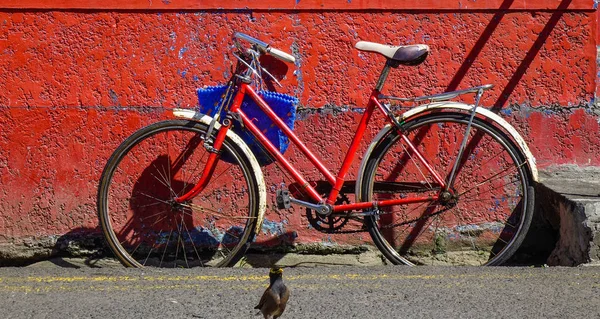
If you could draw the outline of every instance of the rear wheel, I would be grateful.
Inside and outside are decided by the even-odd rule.
[[[169,120],[150,125],[136,132],[122,143],[109,159],[101,177],[98,195],[98,212],[101,226],[110,247],[123,264],[134,267],[153,266],[159,267],[232,266],[241,257],[254,237],[259,214],[259,193],[258,184],[260,177],[253,170],[249,159],[238,144],[228,138],[224,142],[221,155],[210,182],[202,192],[191,200],[180,204],[173,200],[190,190],[199,179],[209,154],[203,145],[207,125],[193,121],[179,120]]]
[[[508,137],[492,124],[475,117],[467,142],[466,150],[459,163],[454,185],[447,194],[440,193],[441,189],[424,166],[409,149],[396,130],[391,130],[379,140],[367,160],[359,194],[361,202],[368,201],[440,195],[440,200],[379,209],[379,214],[366,218],[366,223],[374,243],[390,261],[397,264],[420,265],[497,265],[506,261],[519,247],[531,223],[533,195],[529,170],[525,157]],[[458,149],[465,133],[469,115],[460,113],[432,113],[404,123],[405,134],[438,174],[447,181],[458,154]]]

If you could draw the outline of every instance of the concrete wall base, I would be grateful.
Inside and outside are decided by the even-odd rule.
[[[536,240],[530,241],[528,249],[535,248],[546,252],[551,249],[546,261],[547,265],[574,266],[584,264],[600,264],[600,167],[559,166],[550,168],[541,172],[540,177],[541,182],[536,189],[537,205],[533,225],[528,237],[536,237]]]

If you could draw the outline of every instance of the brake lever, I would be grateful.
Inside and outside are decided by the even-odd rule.
[[[258,77],[258,73],[255,68],[254,68],[249,64],[242,58],[234,53],[232,53],[234,57],[235,57],[247,67],[253,72],[253,74],[257,75]]]
[[[278,86],[279,84],[279,87],[283,87],[281,83],[269,72],[264,68],[265,67],[260,66],[261,70],[267,74]]]

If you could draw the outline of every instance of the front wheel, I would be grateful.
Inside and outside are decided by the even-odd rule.
[[[124,265],[136,267],[151,266],[161,267],[230,266],[240,258],[254,237],[259,214],[259,183],[263,177],[251,167],[251,160],[238,142],[226,137],[221,150],[221,158],[216,165],[212,178],[204,190],[191,200],[177,204],[174,199],[189,191],[199,179],[209,154],[203,145],[206,132],[208,128],[206,124],[184,120],[169,120],[156,123],[140,129],[122,143],[108,160],[100,181],[98,193],[98,212],[101,227],[110,247]]]
[[[425,167],[410,150],[397,131],[392,129],[378,141],[367,159],[359,192],[360,202],[391,199],[441,195],[439,200],[380,209],[378,214],[367,218],[365,222],[375,244],[392,263],[412,265],[497,265],[503,263],[517,250],[524,238],[531,222],[532,215],[533,191],[530,172],[524,155],[503,132],[485,120],[475,117],[471,128],[464,153],[459,162],[454,184],[447,194],[442,193],[439,185]],[[442,179],[448,180],[469,120],[469,115],[460,113],[439,113],[427,114],[403,124],[404,133]]]

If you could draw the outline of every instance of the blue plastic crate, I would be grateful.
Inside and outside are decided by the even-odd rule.
[[[246,96],[242,103],[242,111],[251,119],[257,119],[253,122],[270,141],[273,145],[277,147],[282,154],[287,150],[289,143],[289,139],[249,96]],[[272,109],[277,115],[289,128],[293,130],[296,116],[296,109],[299,102],[297,98],[284,94],[268,91],[259,91],[258,93],[261,97]],[[228,86],[222,86],[211,86],[198,89],[197,91],[199,102],[198,112],[214,117]],[[274,161],[270,157],[250,132],[244,130],[238,125],[234,125],[233,129],[248,145],[262,167]],[[225,115],[223,110],[221,116]]]

